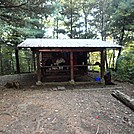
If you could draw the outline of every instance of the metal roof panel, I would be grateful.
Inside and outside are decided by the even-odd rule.
[[[27,39],[23,41],[23,42],[18,45],[18,47],[25,48],[35,48],[33,47],[39,48],[37,47],[42,48],[49,48],[47,47],[54,48],[65,48],[80,47],[94,48],[95,47],[102,48],[100,47],[109,48],[120,48],[121,46],[115,43],[111,42],[104,41],[96,39],[44,39],[34,38],[32,39]]]

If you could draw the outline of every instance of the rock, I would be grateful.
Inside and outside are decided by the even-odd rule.
[[[66,88],[62,86],[58,86],[57,89],[61,91],[65,90]]]
[[[84,102],[84,100],[81,100],[81,102]]]
[[[57,88],[52,88],[53,91],[57,91]]]
[[[41,81],[37,81],[36,84],[37,86],[41,86],[42,84],[42,82]]]
[[[33,86],[32,84],[31,88],[35,88],[34,84]]]
[[[48,121],[52,120],[50,119],[52,118],[47,118]]]
[[[68,82],[73,85],[76,83],[74,82],[76,81],[72,80]]]
[[[58,112],[58,110],[55,110],[55,112]]]

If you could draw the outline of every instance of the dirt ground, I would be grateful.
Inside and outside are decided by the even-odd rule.
[[[66,84],[58,85],[45,85],[40,87],[34,86],[24,87],[18,90],[16,89],[7,89],[3,87],[0,88],[0,133],[3,134],[134,134],[134,112],[116,99],[111,96],[112,90],[119,90],[134,98],[134,85],[126,83],[117,83],[117,85],[111,86],[105,86],[101,84],[86,84],[70,85]]]

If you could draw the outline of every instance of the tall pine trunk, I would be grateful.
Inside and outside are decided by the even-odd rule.
[[[125,33],[125,26],[123,25],[121,32],[120,40],[119,41],[119,45],[123,46],[123,42]],[[121,49],[120,47],[119,52],[117,57],[117,61],[121,53]],[[118,69],[118,65],[116,61],[115,71],[116,70],[117,72]],[[125,19],[124,20],[125,22]]]
[[[1,45],[0,46],[0,70],[1,72],[0,73],[3,74],[3,67],[2,58]]]
[[[19,59],[19,52],[16,46],[15,50],[15,54],[16,64],[16,73],[19,74],[20,72]]]

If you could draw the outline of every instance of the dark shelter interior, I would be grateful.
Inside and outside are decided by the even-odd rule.
[[[56,52],[50,53],[52,52],[47,53],[43,52],[41,55],[42,58],[41,63],[41,69],[42,81],[49,81],[51,77],[51,81],[69,81],[70,79],[70,56],[69,52]],[[73,58],[74,72],[74,80],[77,81],[77,77],[83,76],[84,75],[88,72],[88,68],[89,64],[87,62],[88,57],[89,59],[87,52],[74,52]]]

